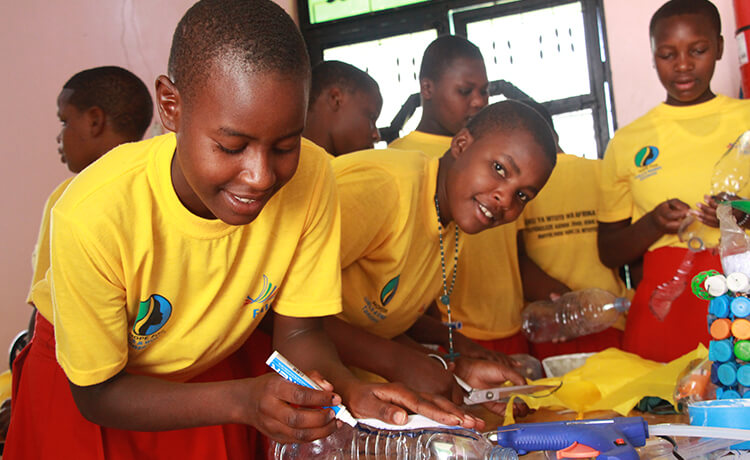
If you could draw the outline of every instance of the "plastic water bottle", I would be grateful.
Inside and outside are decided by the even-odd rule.
[[[447,427],[424,428],[409,430],[382,430],[359,424],[352,428],[347,424],[326,438],[307,443],[295,444],[280,444],[272,441],[269,458],[275,460],[304,460],[318,458],[329,460],[409,460],[413,459],[428,460],[518,460],[518,455],[514,449],[494,445],[481,434],[468,429]]]
[[[617,297],[609,292],[598,288],[590,288],[582,290],[566,293],[555,301],[538,301],[530,303],[522,312],[522,329],[526,337],[533,342],[558,342],[603,331],[615,323],[622,313],[626,312],[630,306],[630,302],[625,298]]]

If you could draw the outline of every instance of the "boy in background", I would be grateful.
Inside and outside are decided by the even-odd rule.
[[[324,151],[302,138],[309,92],[309,60],[299,29],[280,6],[270,1],[205,0],[194,4],[182,18],[174,34],[167,75],[157,78],[155,95],[161,121],[170,134],[116,148],[75,178],[51,212],[51,267],[44,281],[36,284],[32,296],[40,314],[23,373],[6,446],[6,458],[53,457],[60,452],[75,452],[76,458],[139,459],[146,451],[152,458],[252,458],[255,429],[280,442],[303,442],[325,437],[338,428],[332,410],[324,408],[344,402],[356,417],[376,417],[396,425],[406,423],[405,407],[444,423],[475,427],[474,419],[444,400],[427,400],[399,385],[362,384],[343,366],[321,326],[321,317],[340,312],[339,206],[330,163]],[[272,374],[249,376],[244,356],[236,353],[273,304],[274,313],[274,347],[305,371],[312,371],[323,391],[303,388]]]
[[[567,291],[595,287],[606,290],[617,296],[627,296],[627,290],[616,270],[603,265],[598,257],[596,212],[600,193],[600,160],[592,160],[564,153],[557,142],[557,164],[543,190],[524,210],[525,228],[519,232],[518,245],[519,252],[533,261],[547,277],[536,278],[525,274],[523,281],[525,297],[532,299],[548,299]],[[539,359],[562,354],[600,351],[606,348],[621,346],[621,336],[625,321],[623,317],[617,328],[609,328],[604,331],[560,343],[530,343],[532,354]],[[552,116],[543,105],[532,100],[520,100],[541,113],[552,129],[556,140],[560,140],[554,128]],[[548,283],[550,279],[559,283]]]
[[[303,136],[322,147],[334,157],[355,151],[373,148],[374,144],[381,139],[376,123],[381,111],[383,102],[377,82],[365,72],[349,64],[338,61],[324,61],[313,66],[309,105],[306,124]]]
[[[84,70],[76,74],[65,83],[57,99],[57,115],[61,124],[61,130],[57,137],[58,152],[70,171],[77,174],[111,149],[123,143],[138,141],[142,138],[151,122],[153,114],[153,102],[146,86],[137,76],[125,69],[113,65]],[[49,267],[50,211],[74,177],[62,181],[46,201],[36,244],[32,256],[33,276],[26,302],[33,306],[32,293],[34,285],[43,279]],[[13,361],[14,388],[17,389],[28,346]],[[31,315],[27,336],[29,341],[34,331],[35,320],[37,312],[35,307]]]
[[[142,139],[151,122],[153,114],[153,101],[146,86],[136,75],[125,69],[113,65],[84,70],[76,74],[65,83],[57,99],[57,115],[62,127],[57,137],[58,149],[61,159],[72,173],[77,174],[110,150],[121,144]],[[49,266],[49,218],[51,209],[73,178],[71,177],[62,182],[52,193],[45,204],[39,234],[32,257],[33,273],[31,287],[43,278]],[[30,290],[26,301],[33,306]],[[29,333],[33,333],[33,327],[29,327]]]
[[[711,206],[713,199],[703,194],[710,193],[713,166],[733,141],[750,126],[750,102],[714,94],[709,86],[717,62],[722,56],[723,40],[718,9],[708,0],[672,0],[662,5],[652,17],[649,29],[653,58],[657,74],[666,91],[666,100],[640,118],[616,132],[605,153],[602,169],[602,194],[598,215],[599,224],[598,243],[601,261],[607,266],[614,268],[643,257],[643,278],[637,288],[627,319],[622,349],[656,361],[670,361],[694,349],[698,343],[707,344],[709,339],[705,321],[705,302],[696,298],[688,288],[672,303],[671,311],[660,321],[649,310],[649,300],[656,287],[672,279],[688,250],[676,234],[687,213],[695,213],[706,223],[716,223],[715,208]],[[704,270],[721,269],[719,257],[710,251],[696,253],[687,279]],[[719,233],[714,229],[707,229],[705,241],[710,245],[717,244]]]

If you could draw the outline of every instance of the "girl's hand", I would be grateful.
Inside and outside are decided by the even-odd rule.
[[[698,212],[696,215],[701,222],[710,227],[719,228],[719,221],[716,212],[719,203],[725,201],[731,201],[743,199],[736,195],[723,192],[715,196],[705,195],[704,198],[704,203],[697,203]],[[737,222],[742,222],[746,215],[745,213],[734,208],[732,211]]]
[[[525,378],[512,367],[499,362],[480,359],[475,359],[462,356],[456,359],[455,374],[461,378],[474,388],[484,389],[496,387],[500,386],[509,381],[516,385],[526,385]]]
[[[336,430],[337,426],[333,409],[323,407],[341,404],[341,397],[333,392],[331,384],[327,382],[316,372],[312,371],[307,374],[322,387],[323,391],[306,388],[288,381],[275,374],[267,374],[251,379],[239,380],[240,388],[238,399],[241,403],[236,406],[242,410],[240,417],[241,422],[254,426],[268,437],[281,443],[303,443],[326,437]]]
[[[507,367],[515,367],[521,364],[511,358],[507,355],[490,350],[484,347],[460,333],[454,333],[455,348],[461,357],[477,359],[497,362]]]
[[[677,234],[681,223],[690,210],[690,206],[678,199],[669,199],[656,206],[650,213],[653,225],[661,232],[667,234]]]
[[[443,424],[480,430],[484,428],[484,421],[469,414],[442,396],[426,393],[417,393],[400,383],[375,384],[358,381],[352,381],[342,392],[349,410],[356,418],[376,418],[391,424],[402,425],[407,422],[407,410],[419,414]]]

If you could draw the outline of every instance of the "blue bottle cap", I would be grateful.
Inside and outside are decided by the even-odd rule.
[[[731,301],[730,305],[730,309],[732,313],[738,318],[743,318],[750,315],[750,299],[743,297],[736,297]]]
[[[719,385],[718,374],[718,368],[720,364],[720,363],[716,362],[712,362],[711,366],[710,377],[710,381],[715,385]]]
[[[740,384],[746,387],[750,387],[750,365],[741,365],[737,371],[737,379]]]
[[[733,390],[727,390],[722,393],[721,398],[722,400],[731,399],[740,399],[740,395],[737,391]]]
[[[709,360],[716,362],[726,362],[733,358],[733,348],[730,340],[723,340],[717,341],[715,340],[710,342],[709,347]]]
[[[714,298],[710,301],[709,306],[709,313],[719,318],[725,318],[729,316],[730,306],[730,298],[725,295]]]
[[[736,364],[732,362],[728,362],[720,365],[717,372],[718,374],[718,378],[720,383],[726,386],[731,386],[737,384],[737,373]]]

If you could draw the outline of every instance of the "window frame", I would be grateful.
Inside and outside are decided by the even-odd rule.
[[[505,15],[514,14],[577,2],[581,2],[589,70],[590,94],[543,102],[553,115],[587,109],[592,109],[598,155],[601,159],[617,124],[603,4],[603,0],[517,0],[489,2],[485,0],[436,0],[310,25],[307,0],[298,0],[299,24],[313,64],[322,61],[324,49],[433,29],[437,31],[438,36],[450,33],[452,26],[454,35],[467,37],[466,27],[468,23]]]

